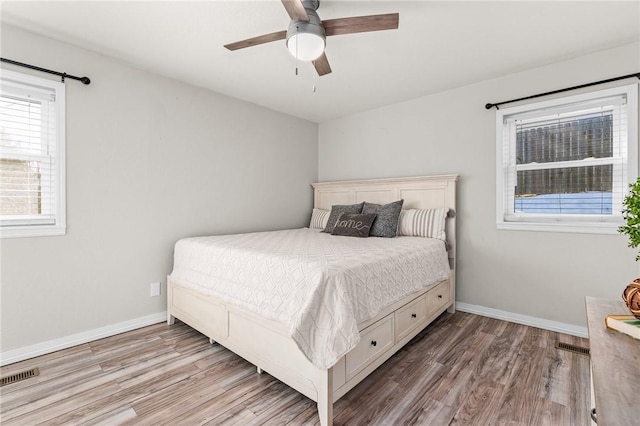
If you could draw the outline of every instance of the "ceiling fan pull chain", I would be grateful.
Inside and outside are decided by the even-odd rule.
[[[313,75],[312,80],[313,78],[312,92],[315,93],[316,93],[317,87],[316,88],[317,78],[317,73],[315,72],[310,73]],[[315,61],[314,61],[312,63],[315,67]]]
[[[298,66],[299,61],[298,57],[298,44],[297,42],[295,47],[296,51],[295,60],[296,65],[295,70],[295,75],[297,76],[299,75]],[[300,31],[299,30],[299,26],[297,24],[296,26],[296,32]]]

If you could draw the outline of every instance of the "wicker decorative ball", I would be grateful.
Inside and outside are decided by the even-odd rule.
[[[640,319],[640,277],[628,285],[623,292],[622,297],[630,311],[636,318]]]

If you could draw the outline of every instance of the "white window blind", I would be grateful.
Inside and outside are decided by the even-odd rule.
[[[637,84],[501,110],[497,114],[497,135],[498,227],[504,229],[538,229],[589,232],[615,232],[622,219],[622,202],[630,181],[634,181],[637,173]]]
[[[64,84],[53,81],[3,70],[0,74],[1,87],[0,94],[0,220],[2,237],[48,235],[64,234],[65,229],[64,168]]]

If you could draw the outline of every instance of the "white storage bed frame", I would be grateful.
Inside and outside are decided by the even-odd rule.
[[[333,404],[407,343],[444,311],[455,312],[455,271],[456,231],[455,220],[457,175],[432,176],[319,183],[314,184],[314,207],[329,210],[333,204],[351,204],[363,201],[384,204],[404,198],[404,209],[447,208],[451,209],[446,224],[446,233],[451,272],[449,279],[407,297],[388,307],[375,317],[358,325],[361,337],[359,344],[329,369],[321,369],[315,366],[302,354],[281,324],[183,287],[167,278],[168,323],[173,324],[175,318],[179,319],[235,353],[257,366],[258,373],[265,371],[318,403],[320,425],[329,426],[333,424]]]

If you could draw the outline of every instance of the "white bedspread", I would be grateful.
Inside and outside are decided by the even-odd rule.
[[[284,324],[300,349],[313,364],[320,368],[328,369],[359,342],[358,323],[374,317],[385,307],[416,291],[433,285],[448,278],[450,272],[444,242],[440,240],[416,237],[378,238],[360,238],[335,236],[312,229],[302,229],[182,239],[175,244],[174,267],[171,277],[174,283],[223,300]]]

